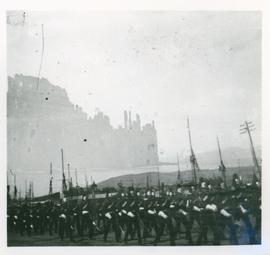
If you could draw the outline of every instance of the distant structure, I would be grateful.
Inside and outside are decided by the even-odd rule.
[[[62,162],[59,158],[59,151],[63,148],[65,152],[65,157],[71,165],[79,169],[104,168],[127,168],[158,165],[159,160],[158,155],[158,148],[157,135],[154,122],[142,125],[140,117],[137,113],[134,121],[131,111],[124,111],[123,125],[116,128],[111,126],[109,117],[100,112],[96,113],[93,117],[89,117],[78,105],[74,105],[70,102],[65,90],[57,86],[50,84],[48,80],[40,78],[38,90],[36,87],[37,81],[37,77],[18,75],[14,77],[8,77],[7,109],[8,141],[8,167],[12,169],[47,169],[49,162],[53,162],[55,169],[61,169]]]

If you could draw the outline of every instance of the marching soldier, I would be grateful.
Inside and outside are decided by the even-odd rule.
[[[66,224],[67,218],[66,211],[63,209],[60,210],[59,219],[59,235],[61,239],[61,241],[63,241],[66,228]]]

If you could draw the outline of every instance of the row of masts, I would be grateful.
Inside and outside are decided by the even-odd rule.
[[[240,130],[240,134],[242,134],[247,133],[249,138],[252,157],[253,162],[254,164],[253,173],[253,177],[254,177],[259,180],[261,177],[261,167],[258,162],[255,151],[253,141],[251,135],[251,131],[255,130],[254,129],[254,123],[245,121],[244,124],[240,125],[241,129]],[[187,118],[187,125],[189,142],[190,152],[190,158],[192,177],[192,181],[194,185],[198,185],[198,171],[200,171],[200,168],[195,154],[193,149],[191,135],[190,127],[189,118]],[[224,184],[224,187],[227,188],[227,184],[226,169],[223,159],[219,140],[218,135],[217,138],[217,144],[219,156],[219,164],[218,169],[221,174],[222,179]],[[181,174],[180,169],[179,156],[177,152],[177,184],[181,183]],[[159,167],[158,169],[158,186],[160,189]],[[147,186],[149,186],[149,177],[147,174]],[[239,171],[240,169],[240,164],[239,166]]]
[[[62,181],[61,188],[61,193],[63,193],[72,189],[73,188],[73,184],[72,179],[70,172],[70,165],[68,162],[67,166],[68,174],[68,178],[66,178],[64,166],[64,152],[62,148],[61,150],[61,164],[62,173],[61,183]],[[33,200],[34,196],[34,182],[30,180],[29,185],[27,180],[25,180],[25,199]],[[20,188],[18,192],[17,188],[16,177],[16,173],[14,172],[10,169],[10,175],[13,176],[14,187],[13,196],[14,199],[22,199],[22,193]],[[53,173],[53,165],[51,161],[50,165],[50,169],[49,190],[49,195],[53,195],[54,191],[53,190],[53,178],[54,180]],[[75,168],[75,178],[76,188],[79,187],[78,182],[77,168]],[[89,184],[87,174],[85,174],[85,178],[86,188],[88,188]],[[8,183],[7,187],[8,191],[7,189],[8,197],[10,193],[10,186]],[[91,177],[91,184],[95,184],[94,183],[92,176]]]
[[[240,130],[240,134],[244,134],[247,133],[249,138],[252,157],[253,162],[254,164],[253,173],[253,177],[257,179],[261,179],[261,167],[258,162],[255,151],[253,141],[251,135],[251,131],[255,130],[254,129],[254,123],[245,121],[244,124],[240,125],[241,129]],[[191,136],[190,126],[189,122],[189,118],[187,118],[187,125],[189,141],[190,149],[190,160],[192,173],[192,177],[194,185],[197,185],[198,182],[197,177],[197,172],[200,170],[197,159],[194,152],[192,145]],[[227,187],[226,170],[225,163],[224,165],[219,139],[217,135],[217,144],[218,148],[220,165],[219,166],[219,170],[224,183],[224,186]],[[177,178],[179,182],[180,180],[180,176],[179,159],[177,154],[177,159],[178,171]]]
[[[34,198],[34,182],[32,181],[29,182],[29,185],[27,180],[25,180],[25,199],[30,199],[30,200]],[[10,169],[10,173],[13,178],[14,186],[13,197],[15,200],[18,199],[22,199],[22,192],[20,188],[18,191],[17,186],[16,173],[14,172]],[[8,191],[7,189],[8,196],[10,193],[10,186],[8,183],[7,187]]]
[[[67,166],[67,170],[68,178],[66,179],[64,164],[64,152],[62,148],[61,151],[61,161],[62,177],[61,181],[62,181],[61,189],[62,193],[66,192],[72,189],[73,187],[73,183],[70,171],[70,165],[68,162]],[[49,195],[52,195],[53,193],[53,187],[52,183],[53,179],[53,172],[52,163],[50,163],[50,176],[49,191]],[[77,168],[75,168],[75,182],[76,188],[79,187],[78,183],[78,179]],[[89,183],[87,174],[85,172],[85,176],[84,174],[86,188],[90,187],[89,186]],[[91,185],[95,184],[91,175]]]
[[[241,129],[241,134],[247,133],[249,138],[252,158],[254,165],[253,174],[257,179],[261,179],[261,167],[258,162],[255,151],[252,138],[251,133],[254,129],[254,125],[250,122],[245,121],[244,124],[240,125]],[[194,185],[198,185],[198,173],[200,169],[196,156],[193,149],[191,136],[191,132],[190,127],[189,118],[187,118],[187,125],[189,142],[190,152],[190,160],[192,177],[192,181]],[[70,163],[67,164],[68,177],[66,180],[64,165],[64,152],[61,148],[61,155],[62,177],[62,185],[61,189],[63,193],[73,188],[73,184],[72,179],[70,172]],[[227,187],[226,168],[222,157],[222,153],[220,145],[219,139],[217,136],[217,144],[219,156],[219,166],[218,168],[221,174],[225,187]],[[34,184],[31,180],[28,187],[27,181],[25,181],[25,198],[34,199]],[[53,195],[53,167],[51,162],[50,165],[50,172],[49,191],[49,195]],[[16,175],[11,169],[10,172],[14,179],[14,198],[17,199],[18,192],[21,199],[21,191],[17,191],[16,179]],[[181,176],[179,156],[177,152],[177,183],[181,183]],[[161,186],[160,177],[159,166],[157,166],[157,172],[158,182],[157,184],[159,191]],[[146,177],[147,178],[146,185],[148,189],[150,186],[150,177],[148,174]],[[75,167],[75,177],[76,187],[78,187],[77,169]],[[89,185],[87,174],[85,174],[85,179],[86,189]],[[93,184],[92,176],[91,178],[91,183]],[[8,184],[8,194],[10,187]]]

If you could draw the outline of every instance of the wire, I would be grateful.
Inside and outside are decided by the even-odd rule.
[[[42,26],[42,46],[41,57],[39,69],[38,73],[37,90],[39,87],[40,75],[41,73],[43,61],[44,49],[44,34],[43,23]]]

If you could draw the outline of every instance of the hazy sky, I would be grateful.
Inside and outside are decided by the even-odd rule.
[[[216,149],[216,135],[220,135],[220,142],[223,147],[238,146],[246,148],[249,146],[247,135],[239,135],[239,126],[245,120],[252,120],[258,129],[253,133],[255,145],[260,144],[261,110],[261,18],[260,12],[100,12],[53,12],[26,12],[25,21],[22,20],[22,12],[8,13],[7,37],[8,41],[8,74],[12,76],[16,73],[37,76],[41,51],[41,24],[44,24],[45,36],[45,44],[44,59],[41,76],[46,78],[52,83],[66,89],[72,103],[80,105],[91,117],[98,108],[110,117],[113,126],[123,125],[123,111],[127,109],[140,114],[143,123],[155,120],[158,133],[159,147],[164,152],[160,157],[164,159],[172,157],[177,151],[183,154],[188,154],[188,145],[186,125],[186,118],[189,114],[195,152],[201,152]]]

